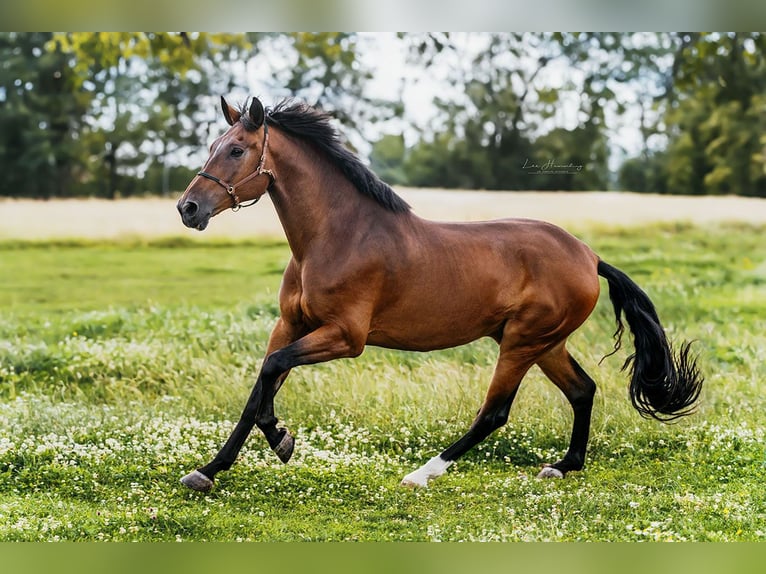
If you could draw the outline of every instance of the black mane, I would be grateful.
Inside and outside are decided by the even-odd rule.
[[[347,179],[363,194],[371,198],[388,210],[397,213],[409,212],[410,206],[383,181],[360,161],[358,157],[342,144],[338,131],[330,124],[331,116],[306,104],[283,100],[274,107],[266,110],[266,122],[270,125],[274,125],[293,135],[309,140],[328,156],[333,163],[339,167]],[[241,120],[246,130],[253,131],[260,126],[255,126],[243,110]]]

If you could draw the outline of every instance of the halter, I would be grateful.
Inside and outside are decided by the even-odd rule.
[[[264,174],[268,176],[270,181],[266,188],[267,192],[275,182],[276,178],[272,171],[264,168],[268,143],[268,126],[264,120],[264,137],[261,156],[256,170],[235,184],[230,184],[204,171],[197,172],[197,175],[213,181],[223,187],[232,199],[233,203],[231,209],[236,212],[243,207],[248,207],[258,202],[260,196],[252,200],[250,203],[242,204],[235,192],[236,189],[245,183],[258,176]]]

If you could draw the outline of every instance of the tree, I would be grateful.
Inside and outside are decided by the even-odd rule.
[[[55,35],[48,49],[66,54],[77,83],[76,88],[90,95],[91,105],[81,127],[81,136],[87,147],[91,163],[99,167],[94,173],[95,179],[103,183],[97,193],[111,197],[144,192],[138,181],[156,161],[168,172],[168,157],[180,156],[184,148],[195,147],[208,136],[204,132],[205,123],[198,120],[207,115],[199,107],[208,101],[201,96],[209,96],[215,70],[208,63],[224,52],[231,60],[251,47],[243,35],[143,33],[65,33]],[[167,191],[167,178],[163,178],[163,191]]]
[[[686,38],[674,64],[674,85],[676,92],[672,105],[665,117],[670,137],[667,153],[668,163],[672,168],[669,173],[668,187],[676,193],[702,194],[721,193],[766,196],[766,148],[763,137],[766,132],[766,35],[759,33],[696,34]]]
[[[374,143],[369,157],[371,169],[384,181],[392,185],[399,185],[411,183],[408,179],[404,166],[405,148],[405,143],[403,135],[389,135],[384,136]]]
[[[75,78],[65,56],[59,50],[45,50],[52,36],[48,33],[0,33],[0,126],[0,168],[4,176],[0,179],[0,195],[42,197],[70,195],[72,184],[81,181],[87,172],[87,166],[82,153],[83,143],[79,135],[81,120],[90,103],[90,95],[77,91]]]
[[[267,86],[272,99],[295,98],[327,111],[343,125],[343,133],[347,135],[351,147],[359,147],[359,143],[368,139],[366,133],[368,126],[390,118],[401,111],[399,103],[368,96],[365,88],[373,73],[361,56],[365,45],[359,34],[331,32],[313,33],[298,32],[282,34],[265,34],[259,37],[251,53],[250,68],[260,70],[259,80]]]
[[[639,157],[629,158],[623,162],[619,169],[618,179],[622,189],[640,193],[656,193],[661,194],[668,193],[668,176],[667,157],[663,149],[662,151],[645,153]]]
[[[522,34],[491,34],[467,38],[436,34],[403,38],[410,42],[412,56],[416,61],[450,67],[449,82],[458,88],[456,98],[439,98],[435,104],[441,112],[434,123],[421,133],[421,140],[405,158],[405,169],[412,184],[494,189],[561,189],[604,188],[607,184],[607,150],[604,111],[611,93],[601,66],[589,63],[588,57],[595,44],[591,36],[526,33]],[[561,175],[553,172],[531,179],[523,167],[528,158],[537,163],[554,162],[558,164],[578,163],[587,165],[581,173]],[[557,119],[564,94],[578,94],[580,125],[564,128]],[[565,81],[552,81],[562,66],[577,63],[580,79],[571,73]]]
[[[358,58],[358,37],[353,34],[315,34],[97,33],[64,33],[56,34],[3,34],[0,38],[2,65],[0,160],[14,176],[6,179],[0,191],[4,194],[25,193],[34,196],[85,194],[112,197],[171,190],[188,174],[189,161],[220,128],[217,97],[239,90],[250,82],[243,72],[249,66],[262,70],[262,79],[272,79],[273,100],[292,95],[333,112],[353,131],[361,132],[369,122],[390,115],[392,107],[365,98],[364,84],[371,74]]]
[[[667,46],[668,62],[662,73],[664,89],[654,100],[656,122],[646,131],[651,135],[661,135],[667,142],[665,149],[649,150],[646,145],[640,158],[628,160],[621,171],[622,186],[627,189],[689,194],[719,194],[766,195],[766,143],[762,135],[766,126],[766,64],[764,60],[766,41],[762,33],[679,33],[661,35],[663,45]],[[644,170],[643,178],[638,175],[640,167]]]

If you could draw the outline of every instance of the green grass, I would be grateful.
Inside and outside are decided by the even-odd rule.
[[[496,349],[490,340],[427,355],[370,348],[359,358],[294,370],[276,401],[277,413],[297,437],[296,452],[289,465],[281,465],[258,433],[252,435],[233,470],[220,475],[212,494],[188,492],[177,479],[212,456],[231,430],[257,373],[270,329],[276,318],[276,292],[289,252],[285,244],[254,241],[201,243],[178,240],[117,242],[0,242],[0,540],[648,540],[749,541],[766,539],[766,466],[763,382],[766,378],[766,228],[728,225],[708,228],[668,225],[637,229],[587,229],[579,234],[607,260],[630,274],[650,294],[672,339],[694,339],[707,380],[698,413],[672,426],[644,420],[629,405],[626,376],[618,370],[631,347],[598,364],[611,349],[615,318],[606,299],[570,342],[573,354],[599,384],[587,468],[558,482],[534,479],[541,464],[558,458],[567,446],[572,414],[562,395],[536,369],[528,375],[514,404],[509,423],[457,463],[427,490],[402,490],[398,480],[463,434],[479,405],[495,363]]]
[[[142,241],[138,240],[108,243],[72,240],[53,242],[0,242],[0,304],[4,309],[37,315],[43,312],[57,314],[70,311],[101,310],[114,307],[130,308],[155,302],[164,306],[197,305],[204,307],[235,306],[244,303],[274,303],[282,271],[289,258],[289,252],[283,243],[260,241],[231,242],[218,240],[207,244],[181,239]]]

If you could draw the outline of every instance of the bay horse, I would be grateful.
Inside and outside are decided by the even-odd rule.
[[[255,424],[283,463],[289,462],[295,442],[288,430],[277,426],[273,400],[292,368],[361,355],[366,345],[414,351],[427,351],[459,346],[488,335],[498,343],[499,357],[482,406],[465,435],[402,480],[403,485],[423,487],[509,419],[509,411],[523,377],[535,363],[568,399],[574,414],[570,444],[562,459],[542,467],[539,478],[560,477],[583,468],[596,384],[565,348],[567,339],[592,313],[600,293],[599,276],[606,278],[616,319],[615,352],[621,345],[623,313],[633,335],[635,350],[622,367],[630,373],[629,395],[634,407],[644,416],[666,421],[692,413],[704,382],[686,343],[673,352],[651,300],[627,275],[599,258],[588,246],[560,228],[542,221],[514,219],[469,223],[430,222],[415,215],[408,204],[345,147],[328,114],[300,103],[284,101],[267,111],[256,97],[238,109],[220,99],[228,130],[213,142],[208,160],[180,198],[176,206],[186,227],[204,230],[212,217],[229,208],[236,210],[268,193],[282,224],[292,255],[283,275],[279,296],[280,315],[271,333],[262,367],[240,418],[225,444],[210,463],[181,478],[182,483],[198,492],[211,490],[216,474],[231,467]]]

